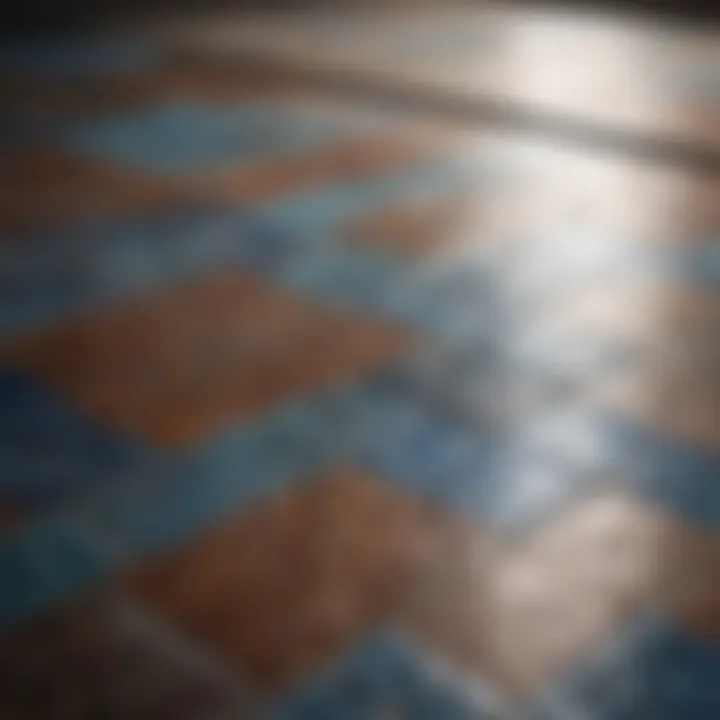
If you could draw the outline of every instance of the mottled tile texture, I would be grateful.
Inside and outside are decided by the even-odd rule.
[[[188,31],[155,18],[137,40],[90,37],[13,39],[0,50],[0,183],[0,719],[17,720],[320,718],[711,720],[720,716],[720,448],[717,179],[664,155],[647,164],[621,146],[611,153],[544,136],[456,122],[365,99],[292,75],[304,62],[403,87],[458,94],[470,104],[490,93],[591,129],[598,124],[615,134],[716,146],[717,48],[694,33],[657,32],[649,26],[530,14],[519,8],[392,10],[347,26],[338,15],[307,13],[290,27],[282,16],[194,18]],[[272,70],[238,61],[237,48],[271,56]]]

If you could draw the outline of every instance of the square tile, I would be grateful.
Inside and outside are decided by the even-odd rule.
[[[35,510],[64,502],[83,493],[121,480],[136,471],[150,455],[142,444],[116,434],[93,422],[55,393],[24,375],[0,370],[0,451],[4,460],[0,477],[0,500],[8,502],[17,509]]]
[[[370,393],[367,399],[366,426],[357,436],[354,449],[358,461],[397,488],[441,503],[461,515],[492,524],[495,519],[495,496],[503,489],[498,485],[506,479],[501,474],[503,457],[500,442],[464,423],[416,380],[409,379],[410,387],[385,387]]]
[[[163,557],[149,560],[128,573],[125,580],[131,594],[181,630],[198,639],[249,678],[253,686],[269,692],[287,686],[312,669],[328,662],[334,655],[387,618],[403,592],[412,587],[415,574],[435,554],[442,537],[443,518],[433,508],[386,489],[371,476],[351,470],[337,470],[239,514],[201,536],[195,543]]]
[[[621,461],[629,465],[630,471],[625,479],[626,485],[640,496],[674,514],[706,527],[720,527],[720,487],[716,481],[720,464],[720,455],[716,449],[686,442],[641,423],[635,422],[617,414],[606,424]]]
[[[276,720],[300,720],[342,718],[350,720],[376,720],[380,718],[429,718],[453,720],[491,718],[491,713],[485,715],[481,706],[468,690],[452,679],[439,673],[436,667],[414,647],[389,635],[378,634],[337,659],[330,667],[316,673],[301,687],[267,710],[267,716]]]
[[[671,578],[677,578],[678,564],[668,556],[678,532],[675,521],[652,508],[621,495],[609,493],[582,501],[530,534],[506,543],[500,537],[484,556],[473,550],[472,532],[437,576],[429,575],[425,591],[416,592],[406,621],[411,632],[470,672],[488,680],[493,686],[522,704],[539,695],[549,682],[561,677],[625,627],[626,623],[654,607]]]
[[[673,582],[669,583],[659,603],[660,608],[665,616],[669,618],[673,625],[699,641],[717,645],[720,638],[720,534],[717,529],[684,524],[666,550],[667,562],[673,569]]]
[[[440,191],[449,192],[468,185],[473,179],[457,160],[457,153],[441,153],[440,156],[424,157],[394,171],[360,178],[352,182],[340,183],[318,189],[314,192],[289,197],[280,202],[270,204],[262,208],[262,214],[282,228],[292,228],[302,236],[309,238],[337,238],[339,228],[372,211],[390,206],[395,202],[434,195]]]
[[[152,172],[169,174],[205,171],[229,166],[235,163],[267,161],[318,148],[348,132],[352,126],[320,113],[313,113],[302,107],[259,102],[247,105],[215,107],[185,101],[168,103],[121,116],[85,124],[68,136],[67,145],[75,151],[99,160],[104,160]]]
[[[442,153],[449,143],[426,133],[391,130],[373,131],[364,136],[338,139],[324,147],[313,148],[311,152],[278,159],[271,158],[268,162],[249,167],[242,166],[214,171],[194,180],[196,186],[218,201],[267,202],[296,193],[301,195],[317,188],[343,182],[356,182],[365,178],[376,178],[408,165],[427,160]]]
[[[363,311],[392,319],[392,301],[398,288],[407,284],[408,269],[395,259],[386,255],[325,243],[319,243],[311,248],[302,247],[293,260],[277,267],[272,274],[273,278],[285,286],[316,299],[337,306]]]
[[[77,220],[121,216],[133,211],[175,205],[188,196],[167,184],[130,171],[123,170],[54,150],[19,152],[6,155],[0,161],[0,182],[4,189],[0,202],[0,233],[7,236],[44,228]]]
[[[5,718],[75,720],[81,718],[165,718],[195,720],[201,717],[242,717],[247,708],[241,689],[190,646],[185,647],[181,638],[176,638],[125,600],[108,594],[97,594],[73,601],[3,636],[0,648],[0,664],[3,668],[0,684],[0,714]]]
[[[398,328],[300,299],[239,271],[173,287],[165,292],[78,318],[60,326],[22,338],[5,349],[2,356],[13,365],[35,375],[82,408],[87,415],[123,431],[170,446],[182,446],[230,423],[240,422],[286,400],[367,373],[405,351],[409,336]]]
[[[590,659],[574,667],[567,678],[553,687],[535,710],[526,716],[532,720],[553,720],[559,716],[590,716],[599,720],[701,720],[716,716],[720,708],[720,696],[715,679],[720,669],[720,649],[717,645],[689,636],[655,619],[626,629],[622,636],[604,644]]]
[[[78,525],[54,513],[19,525],[0,540],[0,633],[13,626],[35,616],[76,593],[107,577],[108,565],[105,548],[98,542],[98,538],[89,538]]]
[[[440,250],[449,248],[457,238],[458,231],[463,227],[464,204],[461,198],[440,198],[420,202],[401,204],[396,207],[354,221],[345,230],[351,242],[389,250],[412,256],[426,256]]]
[[[212,58],[195,56],[191,58],[174,59],[172,64],[163,68],[163,86],[166,90],[165,97],[185,98],[193,101],[216,105],[232,105],[242,101],[278,98],[284,96],[307,95],[307,87],[302,88],[302,82],[292,78],[286,73],[269,68],[253,67],[218,62]]]
[[[82,312],[92,311],[169,285],[240,266],[263,269],[281,263],[295,246],[294,238],[256,220],[251,213],[241,209],[222,209],[206,203],[196,203],[172,210],[136,213],[126,218],[84,222],[36,235],[30,240],[0,247],[0,332],[17,334],[37,330]]]

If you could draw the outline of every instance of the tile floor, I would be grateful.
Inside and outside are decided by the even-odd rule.
[[[256,25],[263,52],[284,63],[306,36],[345,38],[348,19],[328,14],[285,20],[203,25],[191,43],[181,23],[134,38],[14,40],[0,53],[3,140],[0,166],[0,717],[13,719],[466,718],[577,720],[712,720],[720,716],[720,456],[718,178],[713,171],[484,123],[463,123],[347,96],[230,58],[227,43]],[[632,21],[551,23],[536,13],[493,10],[421,15],[390,41],[374,17],[355,18],[353,39],[304,56],[306,62],[376,73],[377,56],[398,58],[395,80],[447,85],[467,81],[457,64],[483,66],[471,91],[479,96],[505,90],[513,99],[671,140],[692,141],[713,153],[719,98],[709,78],[718,43],[677,29],[666,36]],[[615,98],[600,73],[610,46],[644,61]],[[584,93],[569,92],[581,82],[559,58],[572,50],[598,72]],[[529,83],[530,67],[539,67],[555,84]],[[678,95],[678,72],[694,92]]]

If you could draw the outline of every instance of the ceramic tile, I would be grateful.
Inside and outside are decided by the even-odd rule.
[[[466,209],[461,198],[441,198],[440,200],[404,205],[355,221],[346,231],[351,241],[365,245],[376,246],[411,255],[428,255],[453,243],[463,223],[463,213]]]
[[[482,705],[470,692],[439,673],[417,649],[390,636],[381,635],[365,642],[340,658],[328,670],[320,671],[301,688],[276,704],[268,712],[268,718],[322,718],[345,717],[359,720],[382,717],[444,718],[453,719],[493,717],[490,713],[485,714]]]
[[[183,718],[242,716],[247,712],[247,702],[240,684],[205,660],[192,646],[185,647],[181,638],[175,638],[151,618],[140,613],[125,600],[109,594],[96,593],[62,606],[3,636],[0,662],[4,669],[0,687],[0,709],[5,717],[28,719],[48,717],[63,719],[94,717]]]
[[[103,426],[94,423],[55,393],[21,374],[0,372],[0,431],[3,465],[0,481],[0,495],[7,501],[27,510],[49,507],[112,483],[121,481],[144,463],[152,453],[141,444],[113,433]]]
[[[341,139],[326,148],[313,148],[312,152],[279,159],[270,159],[267,163],[253,167],[242,167],[213,171],[200,178],[194,178],[195,185],[210,197],[225,202],[265,203],[294,194],[307,194],[316,188],[335,183],[359,181],[366,177],[377,178],[411,164],[421,162],[447,151],[448,138],[434,137],[428,133],[400,133],[392,128],[384,132],[376,131],[365,137]]]
[[[167,556],[146,562],[128,575],[126,581],[133,595],[179,628],[197,637],[245,674],[256,687],[271,691],[297,680],[304,673],[327,662],[335,654],[386,618],[419,569],[435,552],[437,515],[421,503],[388,491],[372,477],[356,471],[338,470],[256,507],[207,532],[193,544]]]
[[[548,523],[515,542],[488,545],[477,532],[470,532],[438,576],[428,575],[424,591],[416,593],[407,618],[412,632],[468,670],[488,679],[493,686],[524,703],[592,652],[593,648],[621,631],[625,623],[651,609],[662,588],[679,568],[666,555],[679,531],[672,519],[623,495],[606,494],[578,503]]]
[[[0,178],[5,189],[0,204],[0,230],[4,240],[18,234],[84,219],[121,216],[126,213],[143,209],[177,205],[187,195],[164,183],[135,173],[104,165],[55,150],[29,151],[6,154],[0,163]]]
[[[684,634],[662,623],[650,621],[628,629],[625,636],[603,646],[592,659],[575,668],[570,677],[548,694],[536,711],[528,715],[533,720],[549,720],[561,714],[588,714],[604,720],[620,720],[660,718],[664,720],[711,717],[716,713],[720,699],[712,679],[718,671],[718,647]]]
[[[4,354],[11,363],[38,376],[79,405],[89,415],[126,432],[151,439],[162,444],[181,446],[230,422],[248,418],[286,399],[366,373],[402,353],[409,338],[399,329],[299,299],[238,271],[177,287],[162,293],[89,315],[15,342]]]
[[[334,137],[341,137],[351,129],[300,107],[283,112],[282,108],[259,102],[231,107],[214,107],[188,102],[175,101],[115,118],[85,124],[69,135],[67,142],[69,148],[100,161],[105,160],[148,171],[169,174],[206,170],[230,165],[279,158],[301,151],[319,148]]]

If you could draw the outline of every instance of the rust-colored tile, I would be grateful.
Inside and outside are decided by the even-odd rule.
[[[601,406],[633,418],[637,422],[659,430],[664,434],[681,440],[714,448],[720,448],[720,390],[717,367],[717,359],[704,365],[688,357],[686,367],[678,366],[664,367],[662,358],[658,359],[651,358],[650,366],[636,368],[606,382],[599,383],[594,393],[595,397]]]
[[[159,294],[134,300],[128,304],[82,316],[61,325],[18,340],[1,352],[7,361],[37,375],[70,398],[92,416],[124,430],[170,445],[183,445],[227,423],[242,420],[287,399],[361,374],[397,356],[407,345],[409,337],[396,327],[295,296],[239,271],[174,287]]]
[[[437,157],[448,151],[451,141],[448,136],[418,132],[406,132],[401,135],[396,132],[386,132],[369,136],[342,141],[325,149],[315,150],[292,159],[214,172],[191,178],[189,182],[195,191],[207,193],[212,199],[233,202],[265,202],[296,191],[310,191],[316,186],[363,178],[369,176],[380,176],[386,172],[412,163]]]
[[[344,468],[302,485],[237,516],[203,535],[192,545],[163,558],[150,561],[127,574],[127,585],[134,596],[235,666],[259,689],[272,692],[294,681],[305,672],[325,662],[388,616],[421,568],[437,551],[443,519],[431,506],[389,490],[371,476]]]
[[[42,719],[75,720],[82,718],[120,718],[188,720],[204,717],[242,717],[246,703],[232,680],[194,655],[191,647],[184,650],[148,617],[134,610],[128,603],[116,598],[91,597],[78,600],[0,637],[0,717],[22,720]]]
[[[214,62],[203,59],[195,58],[176,62],[173,67],[164,73],[162,85],[165,91],[175,96],[181,96],[200,101],[220,104],[233,103],[247,99],[283,96],[307,90],[307,85],[304,89],[301,83],[281,73],[267,69],[244,67],[231,63]]]
[[[686,631],[716,642],[720,642],[720,533],[716,530],[685,526],[669,549],[668,554],[674,567],[673,583],[669,583],[666,591],[662,597],[662,605],[676,624]]]
[[[18,76],[0,72],[0,95],[13,111],[54,113],[64,117],[70,117],[129,109],[134,107],[181,98],[210,102],[239,102],[247,99],[285,95],[297,85],[274,74],[253,69],[227,67],[186,59],[177,59],[172,62],[143,72],[93,79],[61,81],[57,78],[51,81]]]
[[[0,77],[0,94],[12,110],[33,113],[51,113],[53,117],[70,118],[82,118],[89,114],[115,111],[133,108],[159,98],[160,76],[155,73],[142,73],[142,74],[88,81],[44,82],[40,80],[24,78],[20,80],[6,77]]]
[[[432,591],[416,595],[420,600],[409,607],[404,623],[410,631],[472,673],[477,673],[518,699],[534,693],[545,681],[567,669],[574,661],[585,656],[633,614],[650,605],[674,569],[666,557],[665,547],[676,532],[676,524],[660,513],[618,494],[591,499],[554,520],[514,546],[497,548],[484,555],[468,551],[454,553],[438,577],[430,573],[426,582]]]
[[[11,233],[34,230],[77,219],[120,216],[127,212],[179,203],[185,195],[171,184],[146,177],[141,174],[84,159],[57,150],[40,150],[16,153],[6,156],[0,163],[0,184],[3,188],[0,204],[0,232]]]
[[[387,210],[354,222],[346,231],[351,241],[372,246],[383,247],[411,255],[424,255],[451,245],[458,240],[458,233],[463,227],[467,212],[467,200],[455,197],[408,204]]]

